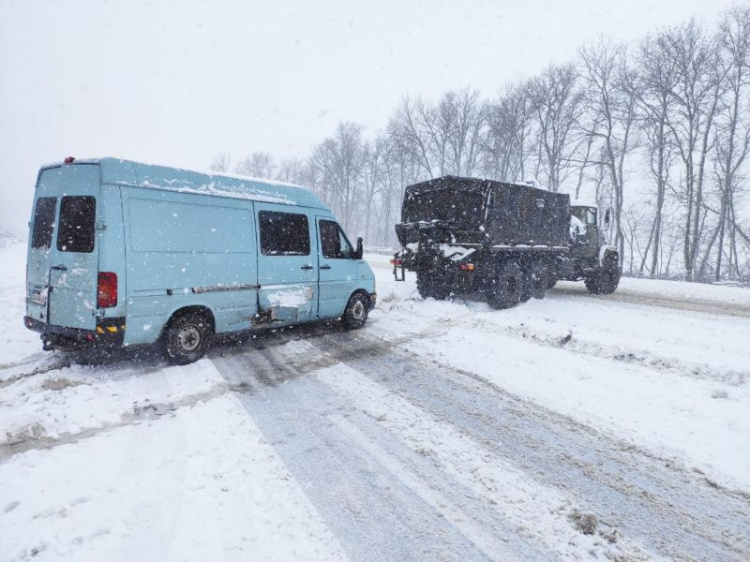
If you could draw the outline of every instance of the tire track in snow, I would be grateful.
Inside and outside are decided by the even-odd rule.
[[[213,357],[214,363],[231,387],[248,389],[239,399],[301,486],[353,560],[534,560],[546,560],[546,555],[527,544],[499,517],[486,507],[485,499],[460,486],[438,470],[430,457],[410,450],[349,402],[287,361],[281,347],[256,352]]]
[[[665,464],[624,443],[617,443],[578,423],[513,396],[469,374],[414,360],[404,353],[371,354],[345,353],[353,346],[330,338],[316,339],[315,344],[341,358],[348,365],[439,419],[454,425],[463,433],[540,480],[574,494],[586,505],[626,537],[639,539],[648,547],[664,555],[681,559],[728,560],[746,560],[750,555],[750,502],[747,496],[714,487],[700,476]]]
[[[601,301],[611,301],[642,305],[663,307],[672,309],[746,318],[750,318],[750,306],[736,303],[732,304],[709,300],[693,298],[689,300],[667,295],[633,292],[626,289],[619,289],[609,295],[590,295],[582,285],[569,287],[556,287],[551,290],[552,294],[574,295],[578,298]]]

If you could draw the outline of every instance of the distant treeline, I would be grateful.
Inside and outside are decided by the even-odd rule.
[[[617,45],[604,38],[580,49],[576,60],[567,64],[554,64],[538,75],[507,87],[494,99],[484,100],[475,89],[447,92],[437,101],[407,96],[394,111],[384,131],[366,139],[361,125],[350,122],[340,123],[333,134],[316,145],[307,158],[278,161],[266,153],[254,153],[233,165],[229,153],[218,154],[211,169],[283,180],[305,185],[324,199],[343,222],[348,233],[364,235],[369,245],[395,245],[394,222],[398,222],[403,188],[413,182],[449,174],[514,181],[534,179],[551,190],[569,192],[572,199],[582,198],[613,210],[610,239],[620,250],[625,274],[704,281],[750,280],[750,205],[747,182],[747,158],[750,147],[750,7],[737,7],[723,14],[711,29],[693,20],[679,26],[655,32],[636,45]]]

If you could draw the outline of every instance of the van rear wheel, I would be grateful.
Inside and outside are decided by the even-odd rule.
[[[361,293],[355,293],[350,298],[346,308],[342,317],[342,321],[346,329],[358,329],[364,326],[368,317],[368,303],[365,296]]]
[[[164,334],[164,348],[168,361],[173,364],[182,365],[197,361],[204,356],[213,335],[212,325],[205,315],[198,312],[187,312],[174,317],[170,322]]]

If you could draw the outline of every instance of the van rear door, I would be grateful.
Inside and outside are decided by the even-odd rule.
[[[27,316],[57,326],[93,330],[97,324],[95,314],[97,299],[98,253],[96,230],[97,201],[100,191],[100,173],[98,164],[76,164],[43,170],[38,181],[27,267]]]

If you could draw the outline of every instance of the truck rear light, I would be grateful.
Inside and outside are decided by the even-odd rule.
[[[469,263],[467,264],[460,264],[460,269],[464,271],[474,271],[476,268],[475,264]]]
[[[401,259],[391,259],[390,262],[392,265],[397,266],[402,266],[403,264],[403,260]]]
[[[98,272],[97,307],[100,308],[110,308],[117,305],[118,298],[117,275],[113,272]]]

